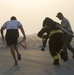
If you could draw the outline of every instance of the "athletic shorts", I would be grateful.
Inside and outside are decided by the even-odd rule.
[[[18,38],[19,34],[18,29],[8,29],[6,32],[6,40],[7,46],[14,45],[18,44],[17,43]]]

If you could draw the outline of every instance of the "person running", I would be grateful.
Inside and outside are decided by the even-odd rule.
[[[67,58],[68,56],[67,49],[71,51],[73,54],[72,58],[74,58],[74,48],[70,45],[72,44],[70,44],[72,40],[72,36],[65,32],[63,32],[64,34],[63,43],[63,47],[62,48],[65,52],[67,54]],[[73,34],[73,33],[69,20],[63,16],[64,15],[60,12],[58,12],[56,17],[60,19],[61,21],[61,26],[65,29],[72,34]]]
[[[37,35],[38,35],[38,37],[42,38],[42,35],[46,32],[49,36],[49,50],[51,54],[51,56],[52,56],[54,61],[53,64],[55,65],[59,65],[59,58],[58,54],[60,54],[61,58],[65,61],[67,61],[67,56],[66,58],[65,54],[63,50],[61,50],[63,43],[63,34],[62,30],[61,30],[55,25],[59,24],[48,17],[46,17],[43,22],[43,24],[46,26],[44,27],[39,31]]]
[[[15,62],[14,65],[18,65],[18,61],[19,60],[21,60],[21,55],[18,50],[17,43],[17,42],[19,35],[18,29],[20,29],[23,35],[24,40],[26,40],[26,37],[25,32],[21,23],[18,21],[17,20],[15,16],[12,16],[9,21],[6,21],[1,28],[1,32],[2,40],[4,40],[5,37],[6,40],[7,46],[11,47],[10,48],[10,50]],[[6,28],[6,35],[4,38],[4,32],[3,32]],[[16,58],[15,52],[16,50],[17,56]],[[18,60],[17,60],[17,59],[18,59]]]

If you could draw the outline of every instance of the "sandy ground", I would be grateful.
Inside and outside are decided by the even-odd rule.
[[[14,66],[14,62],[12,57],[10,53],[10,50],[8,49],[0,49],[0,75],[74,75],[74,59],[72,59],[72,53],[70,52],[68,52],[69,58],[70,59],[66,62],[62,62],[64,61],[60,59],[60,65],[59,66],[55,66],[51,63],[53,63],[53,60],[48,50],[47,50],[44,52],[43,52],[38,49],[28,49],[26,50],[20,49],[20,52],[22,56],[21,62],[20,60],[18,66]]]

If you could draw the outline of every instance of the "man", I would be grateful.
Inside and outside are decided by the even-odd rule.
[[[55,25],[59,24],[48,17],[46,17],[43,22],[44,27],[39,31],[37,35],[38,35],[38,37],[42,38],[43,34],[46,33],[48,33],[46,34],[50,36],[48,37],[49,41],[49,50],[54,61],[53,64],[55,65],[59,65],[59,59],[58,54],[60,54],[61,58],[65,61],[67,61],[67,56],[66,58],[65,54],[63,50],[61,50],[63,43],[63,33],[61,29],[60,29]],[[60,43],[59,44],[59,42],[60,42]]]
[[[64,32],[63,45],[62,49],[66,52],[66,53],[68,57],[67,48],[73,53],[73,56],[72,56],[74,59],[74,47],[73,49],[71,45],[70,45],[72,38],[72,36],[65,32]],[[57,16],[61,21],[61,26],[65,29],[72,34],[73,34],[73,32],[69,21],[67,21],[69,20],[65,18],[61,12],[57,13],[57,14],[56,18]]]
[[[12,16],[10,20],[5,22],[1,28],[1,32],[2,40],[4,40],[4,34],[3,33],[5,32],[3,32],[6,28],[6,36],[5,37],[7,45],[8,46],[10,47],[10,50],[15,62],[14,65],[18,65],[18,63],[17,59],[20,60],[21,60],[21,55],[18,50],[17,45],[17,40],[19,36],[18,28],[19,29],[20,29],[24,37],[23,37],[26,41],[26,36],[23,28],[21,23],[18,21],[17,20],[15,16]],[[16,59],[15,50],[17,54],[17,58]]]

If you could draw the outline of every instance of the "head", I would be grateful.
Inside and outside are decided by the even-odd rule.
[[[46,17],[43,22],[43,25],[46,26],[53,28],[56,26],[56,22],[51,19],[52,18]]]
[[[57,12],[57,16],[55,17],[57,17],[61,20],[62,20],[64,16],[63,15],[60,11],[58,14]]]
[[[17,20],[15,16],[13,16],[12,15],[11,20]]]
[[[46,25],[50,25],[48,23],[52,20],[48,17],[46,17],[43,22],[43,27],[48,26]]]

